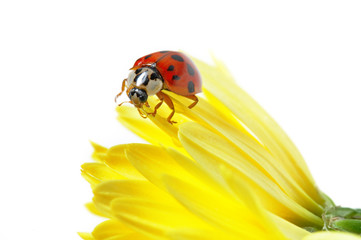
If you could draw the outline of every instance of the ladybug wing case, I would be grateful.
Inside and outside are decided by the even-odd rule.
[[[145,66],[150,66],[155,63],[157,62],[168,54],[171,51],[158,51],[160,52],[155,52],[142,57],[136,60],[133,67],[134,68]]]
[[[146,65],[155,67],[163,78],[164,82],[164,89],[169,90],[177,94],[185,96],[189,96],[194,95],[201,92],[201,79],[200,74],[198,70],[192,61],[184,54],[179,52],[167,51],[161,51],[150,54],[138,59],[132,68]]]

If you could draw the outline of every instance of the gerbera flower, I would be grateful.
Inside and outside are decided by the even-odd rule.
[[[83,239],[224,239],[303,239],[307,240],[330,239],[361,239],[355,235],[319,233],[310,235],[309,231],[315,231],[334,227],[324,222],[327,211],[334,213],[335,207],[331,200],[318,189],[300,153],[286,134],[268,114],[246,93],[239,88],[220,61],[215,60],[215,66],[211,66],[194,59],[204,78],[204,95],[193,109],[186,108],[192,102],[181,96],[167,92],[175,104],[176,113],[173,119],[179,123],[171,125],[166,119],[170,112],[166,106],[162,106],[155,117],[149,115],[147,119],[141,118],[134,107],[117,107],[119,121],[151,144],[128,144],[115,146],[108,149],[93,143],[95,163],[87,163],[82,166],[82,174],[91,184],[94,194],[93,202],[87,205],[91,212],[109,219],[96,227],[92,233],[80,233]],[[151,107],[157,103],[154,99],[149,99]]]

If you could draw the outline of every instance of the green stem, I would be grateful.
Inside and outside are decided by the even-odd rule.
[[[332,207],[325,211],[323,215],[323,219],[325,224],[323,230],[327,231],[328,230],[332,230],[348,232],[355,233],[361,235],[361,209],[357,209],[338,207]]]

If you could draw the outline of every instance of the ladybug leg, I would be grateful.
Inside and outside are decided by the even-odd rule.
[[[139,108],[137,108],[137,109],[139,113],[142,118],[147,118],[147,115],[141,112]]]
[[[125,89],[125,84],[127,80],[128,79],[124,79],[122,83],[122,85],[121,92],[117,94],[115,98],[115,102],[117,102],[117,98],[120,96],[121,96]],[[121,105],[120,103],[119,107]]]
[[[199,101],[200,100],[196,97],[198,96],[192,95],[190,96],[184,96],[192,100],[194,100],[194,102],[190,105],[187,107],[190,109],[194,107]]]
[[[160,101],[154,108],[154,112],[149,114],[153,114],[151,115],[155,116],[158,108],[160,108],[160,107],[162,104],[164,100],[165,99],[161,99],[160,97]]]
[[[172,111],[170,115],[168,116],[167,121],[171,124],[176,123],[178,122],[172,121],[171,120],[171,119],[173,116],[175,112],[174,105],[172,101],[169,96],[165,94],[162,92],[158,92],[157,94],[158,98],[162,101],[156,105],[159,105],[160,106],[163,101],[165,102]]]

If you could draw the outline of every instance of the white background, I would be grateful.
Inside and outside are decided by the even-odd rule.
[[[339,204],[354,207],[361,207],[360,175],[361,159],[360,149],[361,141],[360,91],[361,69],[361,1],[124,1],[63,1],[1,1],[0,6],[0,114],[1,161],[0,174],[0,214],[1,218],[0,239],[78,239],[76,231],[91,231],[99,220],[86,211],[83,204],[91,199],[92,194],[89,185],[80,177],[80,164],[90,160],[91,149],[89,139],[109,147],[115,144],[140,141],[116,121],[113,100],[134,61],[139,57],[158,50],[183,50],[199,58],[210,61],[210,50],[225,62],[241,86],[246,90],[269,112],[287,132],[302,152],[320,188]]]

